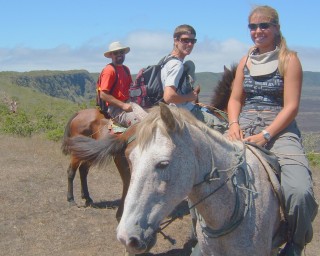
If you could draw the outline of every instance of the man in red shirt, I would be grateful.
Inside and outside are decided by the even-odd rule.
[[[109,45],[109,50],[104,53],[104,56],[113,59],[111,63],[107,64],[100,74],[97,87],[98,93],[98,97],[105,102],[108,109],[107,111],[113,120],[115,122],[125,127],[129,127],[132,124],[138,121],[133,111],[132,106],[128,101],[129,99],[129,89],[132,79],[129,68],[123,64],[125,59],[125,55],[130,51],[130,48],[122,45],[120,42],[114,42]]]

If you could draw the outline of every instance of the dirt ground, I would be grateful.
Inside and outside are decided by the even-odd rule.
[[[116,239],[116,223],[115,215],[121,192],[121,180],[113,163],[104,170],[92,169],[88,177],[91,196],[99,208],[70,207],[66,201],[67,178],[66,172],[69,158],[63,155],[60,150],[60,143],[49,142],[40,138],[14,138],[0,135],[1,146],[0,151],[0,255],[13,256],[48,256],[102,256],[123,255],[124,249]],[[166,255],[185,256],[190,254],[189,248],[183,248],[189,232],[190,226],[190,215],[185,215],[181,218],[176,220],[163,231],[177,242],[173,245],[159,235],[157,244],[147,256],[155,255],[162,256]],[[308,245],[305,253],[309,256],[320,256],[320,213],[314,223],[314,240]],[[320,170],[314,170],[315,193],[318,201],[320,197]],[[79,175],[77,174],[75,181],[75,199],[79,206],[83,205],[80,195]]]

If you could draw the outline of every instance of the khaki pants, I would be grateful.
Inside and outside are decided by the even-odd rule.
[[[108,111],[108,112],[112,119],[115,123],[124,127],[128,127],[140,121],[139,117],[137,117],[135,112],[126,112],[119,108],[113,106],[109,106]]]
[[[314,220],[318,210],[318,205],[314,197],[313,189],[312,176],[302,143],[299,128],[294,120],[289,126],[273,138],[265,147],[277,155],[281,168],[281,185],[283,193],[285,205],[285,211],[289,229],[289,242],[293,242],[302,248],[311,241],[313,236],[312,221]],[[240,115],[239,123],[246,136],[260,133],[266,127],[275,119],[277,113],[271,112],[245,112]]]

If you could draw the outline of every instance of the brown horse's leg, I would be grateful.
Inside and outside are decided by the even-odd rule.
[[[88,189],[87,180],[87,176],[89,171],[90,165],[86,163],[82,162],[79,167],[80,178],[81,182],[81,195],[84,200],[85,198],[85,206],[90,206],[93,204],[93,200],[90,197]]]
[[[73,190],[73,184],[74,178],[76,174],[76,172],[79,166],[79,161],[72,159],[67,170],[68,180],[68,185],[67,200],[70,204],[71,205],[75,205]]]
[[[130,182],[131,175],[129,166],[125,156],[123,155],[125,154],[119,154],[114,157],[114,161],[117,168],[121,177],[123,185],[123,187],[121,199],[119,207],[116,213],[116,218],[119,223],[123,212],[124,205],[124,201],[128,191]]]

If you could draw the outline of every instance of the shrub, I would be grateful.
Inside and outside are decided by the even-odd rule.
[[[8,134],[22,136],[31,136],[34,131],[35,131],[35,127],[24,111],[22,111],[18,113],[9,113],[9,112],[6,114],[1,118],[2,120],[0,128],[1,131]]]
[[[64,134],[64,131],[63,127],[59,127],[53,130],[51,130],[46,133],[46,137],[50,140],[55,141],[60,141]]]
[[[46,113],[48,114],[42,114],[38,117],[37,118],[37,130],[40,132],[45,132],[49,130],[53,130],[57,128],[58,127],[58,123],[54,120],[54,116],[52,114]]]

